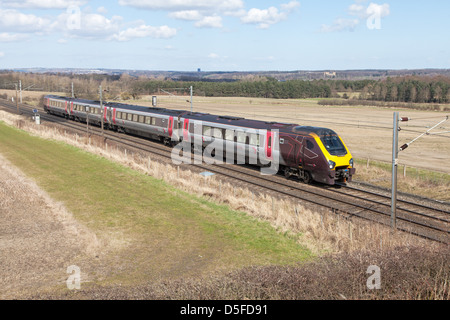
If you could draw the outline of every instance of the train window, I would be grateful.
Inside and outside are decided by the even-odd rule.
[[[327,150],[331,155],[337,155],[341,156],[347,154],[347,151],[345,147],[340,139],[336,134],[332,132],[328,132],[320,136],[320,138],[322,142]]]
[[[237,141],[238,143],[242,143],[245,144],[246,142],[246,138],[247,136],[245,132],[239,131],[237,133]]]
[[[123,113],[119,111],[117,112],[116,113],[116,117],[117,119],[121,119],[122,114]]]
[[[256,134],[250,134],[249,144],[255,146],[259,146],[259,136]]]
[[[314,144],[309,140],[307,140],[306,145],[307,145],[307,149],[312,150],[313,150],[314,146]]]
[[[134,122],[138,122],[138,115],[134,114],[133,116],[133,120]]]
[[[156,124],[156,118],[152,117],[151,119],[151,123],[154,127]]]
[[[139,117],[139,121],[140,123],[144,123],[145,121],[145,116],[140,115]]]
[[[207,126],[203,126],[203,135],[206,136],[211,136],[211,127]]]
[[[219,139],[223,139],[222,129],[217,128],[213,128],[212,131],[212,136]]]
[[[90,112],[90,107],[85,107],[86,112]]]
[[[127,115],[127,119],[128,121],[132,121],[133,115],[129,113]]]
[[[194,127],[194,123],[190,123],[189,127],[189,131],[190,133],[194,133],[194,129],[195,131]]]
[[[145,123],[148,125],[152,124],[151,123],[151,117],[146,116],[145,119]]]
[[[234,141],[234,131],[232,130],[227,129],[225,132],[225,139],[229,141]]]

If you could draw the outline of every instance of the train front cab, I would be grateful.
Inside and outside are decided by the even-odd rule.
[[[342,139],[332,130],[327,130],[319,135],[315,133],[311,133],[311,136],[315,141],[318,147],[319,147],[324,158],[322,163],[317,167],[321,167],[320,170],[316,170],[313,174],[313,179],[330,185],[339,184],[343,184],[352,181],[352,176],[355,174],[354,161],[351,154]]]

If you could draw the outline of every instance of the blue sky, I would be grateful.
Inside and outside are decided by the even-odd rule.
[[[108,68],[150,70],[204,71],[322,70],[450,68],[450,2],[439,0],[418,1],[392,0],[381,1],[349,0],[334,1],[290,0],[275,1],[271,0],[119,0],[108,1],[91,0],[0,0],[0,69],[29,67]]]

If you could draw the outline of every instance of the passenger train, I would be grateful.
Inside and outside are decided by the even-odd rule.
[[[276,160],[279,164],[279,169],[287,178],[293,177],[308,183],[314,181],[329,185],[341,184],[351,181],[355,171],[352,155],[340,137],[332,129],[275,122],[268,122],[229,116],[222,116],[203,113],[152,107],[148,107],[112,102],[107,102],[101,105],[99,101],[95,101],[48,95],[44,97],[44,110],[48,113],[62,116],[68,119],[98,125],[102,123],[102,115],[105,129],[137,135],[147,138],[157,140],[172,146],[184,141],[190,141],[195,148],[194,142],[199,140],[203,150],[213,142],[223,146],[223,150],[234,150],[235,154],[244,153],[246,161],[257,159],[252,164],[263,166]],[[103,113],[100,106],[104,108]]]

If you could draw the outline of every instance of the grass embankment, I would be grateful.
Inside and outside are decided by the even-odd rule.
[[[215,204],[172,187],[161,180],[153,178],[66,144],[33,137],[22,131],[0,123],[0,152],[27,175],[32,178],[56,201],[61,201],[77,220],[84,224],[104,242],[113,242],[116,249],[95,263],[97,267],[92,278],[103,279],[99,284],[125,283],[130,285],[147,281],[201,276],[214,271],[229,271],[252,265],[291,264],[311,258],[311,253],[297,244],[295,236],[281,234],[267,223],[259,221],[243,213],[230,210],[227,206]]]

